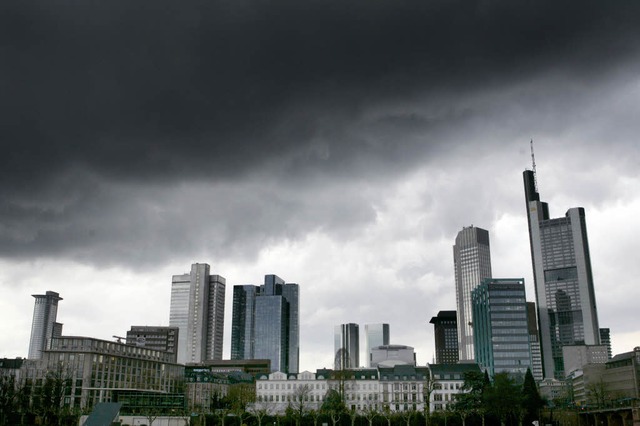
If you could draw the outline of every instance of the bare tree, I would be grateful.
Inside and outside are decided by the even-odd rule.
[[[423,413],[425,418],[425,422],[426,426],[429,426],[431,413],[430,406],[431,395],[435,388],[435,381],[432,376],[431,369],[429,369],[427,375],[425,375],[422,385],[424,403],[423,408]]]
[[[255,417],[258,423],[258,426],[262,426],[262,422],[265,417],[273,415],[275,412],[275,406],[273,402],[265,401],[260,401],[254,403],[249,406],[248,411],[253,417]]]
[[[294,392],[292,393],[291,398],[290,405],[293,410],[297,426],[300,426],[303,418],[305,414],[309,412],[309,400],[311,395],[312,389],[309,384],[305,384],[295,388]]]
[[[362,415],[367,419],[369,426],[373,426],[373,420],[376,416],[380,415],[379,411],[372,406],[368,404],[362,411]]]
[[[608,394],[606,386],[601,378],[598,382],[594,382],[590,383],[586,386],[586,391],[588,403],[594,405],[598,408],[603,408],[606,404],[608,398]]]
[[[352,408],[353,409],[348,410],[347,415],[348,413],[349,419],[350,417],[351,426],[355,426],[355,423],[359,415],[359,414],[356,410]]]

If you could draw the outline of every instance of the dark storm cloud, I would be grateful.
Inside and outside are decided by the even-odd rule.
[[[7,2],[3,7],[3,93],[1,111],[4,123],[2,181],[22,189],[78,162],[101,174],[124,179],[169,179],[174,175],[235,175],[261,164],[266,157],[281,155],[325,132],[331,137],[331,152],[347,166],[362,150],[364,142],[350,139],[352,146],[345,145],[346,130],[364,105],[436,90],[448,95],[484,85],[501,84],[548,66],[570,66],[578,77],[627,56],[638,42],[635,21],[639,6],[634,3],[571,2],[417,1],[285,1],[263,2],[234,1],[134,2],[124,1],[62,2]],[[394,154],[401,142],[372,151],[372,157]]]
[[[0,159],[0,251],[5,256],[54,253],[105,260],[153,258],[158,249],[189,250],[197,236],[217,236],[209,245],[231,244],[239,251],[249,241],[253,251],[274,237],[293,238],[317,226],[347,231],[354,223],[374,220],[373,208],[361,199],[357,185],[345,189],[339,180],[352,175],[362,178],[405,170],[429,160],[428,154],[447,149],[453,138],[443,134],[488,117],[454,102],[458,96],[512,84],[556,68],[586,85],[636,55],[639,44],[636,20],[640,7],[636,2],[609,4],[598,2],[416,1],[185,1],[175,2],[89,1],[3,2],[0,17],[2,155]],[[233,182],[246,182],[251,174],[267,176],[293,192],[286,195],[260,187],[244,188],[246,200]],[[385,108],[406,101],[432,104],[432,115]],[[181,183],[209,181],[214,188],[186,198]],[[195,199],[203,199],[200,214],[192,218],[183,208]]]

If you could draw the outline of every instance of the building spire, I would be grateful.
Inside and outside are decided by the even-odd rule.
[[[530,147],[532,163],[532,168],[534,180],[534,184],[535,192],[539,193],[538,188],[537,179],[536,168],[534,151],[533,144],[533,139],[531,139],[530,142]]]

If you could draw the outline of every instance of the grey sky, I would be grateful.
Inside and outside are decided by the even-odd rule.
[[[206,262],[228,281],[227,343],[229,338],[232,285],[259,282],[269,272],[301,285],[303,368],[330,366],[333,324],[344,322],[390,322],[392,342],[416,346],[420,363],[431,362],[433,338],[428,319],[439,310],[455,308],[451,246],[457,230],[472,224],[490,230],[494,275],[526,277],[530,301],[533,296],[521,171],[530,164],[528,139],[535,138],[541,196],[557,217],[573,206],[586,207],[601,327],[612,327],[614,349],[627,350],[640,343],[640,331],[627,319],[637,316],[633,303],[638,272],[632,244],[638,234],[639,180],[640,89],[638,3],[620,2],[395,1],[186,1],[178,2],[5,2],[0,13],[2,96],[0,100],[3,154],[0,158],[0,286],[2,290],[0,356],[26,356],[34,293],[55,290],[62,295],[59,315],[66,332],[108,338],[135,324],[167,324],[171,274],[184,273],[192,262]]]

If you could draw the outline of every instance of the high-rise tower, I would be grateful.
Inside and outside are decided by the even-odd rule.
[[[459,359],[459,355],[457,323],[457,318],[456,311],[439,311],[436,317],[431,318],[430,323],[434,325],[434,332],[436,356],[436,364],[456,364]]]
[[[36,299],[34,309],[28,357],[30,359],[38,359],[42,358],[42,352],[46,347],[48,340],[54,337],[60,337],[62,332],[62,324],[56,322],[58,303],[62,299],[57,292],[47,291],[45,295],[31,295]]]
[[[366,357],[367,359],[366,366],[370,368],[371,364],[372,349],[379,346],[385,346],[390,344],[390,329],[389,324],[383,323],[377,324],[365,324],[365,337]]]
[[[476,362],[492,376],[496,373],[505,372],[523,376],[531,366],[531,354],[528,328],[524,279],[486,279],[476,288],[472,292],[473,319],[474,325],[474,345]]]
[[[231,348],[231,359],[270,359],[272,371],[281,371],[287,373],[297,373],[299,368],[299,285],[292,283],[287,283],[276,275],[265,275],[265,284],[260,286],[248,285],[234,285],[233,301]]]
[[[351,369],[359,368],[359,325],[354,323],[344,324],[334,326],[334,342],[335,354],[334,367],[336,370]]]
[[[190,273],[181,275],[175,275],[172,279],[170,317],[170,327],[179,327],[178,340],[178,363],[198,363],[208,360],[222,360],[224,320],[225,290],[225,279],[218,275],[210,275],[210,265],[197,263],[192,265]]]
[[[459,342],[459,361],[473,360],[474,358],[471,292],[480,285],[483,280],[492,276],[491,265],[489,234],[487,230],[472,226],[464,228],[458,233],[453,247],[456,291],[458,336]]]
[[[597,313],[591,266],[584,208],[570,208],[564,217],[551,219],[547,203],[541,202],[537,187],[535,171],[525,170],[523,174],[532,260],[544,373],[545,377],[564,379],[564,363],[562,353],[562,345],[598,345],[600,341]]]

